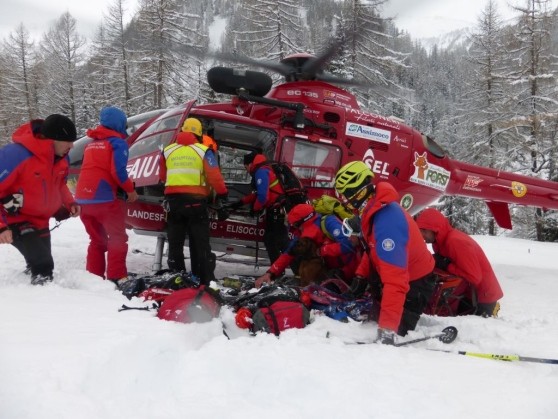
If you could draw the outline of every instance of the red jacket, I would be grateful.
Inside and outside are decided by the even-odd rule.
[[[66,184],[69,164],[67,156],[62,158],[54,155],[54,145],[52,140],[36,138],[32,133],[31,122],[19,127],[12,136],[13,143],[7,145],[0,149],[0,199],[15,193],[23,193],[23,206],[16,215],[5,213],[3,206],[0,206],[0,230],[11,224],[23,222],[29,222],[40,229],[49,228],[49,219],[63,204],[68,210],[74,199]]]
[[[254,190],[251,194],[247,195],[241,199],[243,204],[253,204],[253,211],[261,211],[262,209],[272,207],[280,196],[284,195],[284,192],[273,170],[270,166],[264,164],[267,160],[265,156],[261,154],[257,154],[249,168],[249,172],[252,176],[252,186]]]
[[[379,327],[397,331],[399,326],[407,293],[410,287],[409,282],[424,277],[433,271],[435,262],[423,239],[419,229],[412,217],[398,203],[398,195],[395,189],[389,183],[379,182],[376,186],[376,193],[370,200],[362,212],[362,233],[368,249],[355,274],[368,278],[370,273],[371,263],[378,274],[383,285],[380,315],[378,323]]]
[[[327,268],[340,268],[347,280],[351,279],[357,265],[360,260],[360,256],[347,237],[342,234],[342,222],[335,216],[328,216],[324,223],[327,231],[331,238],[322,230],[322,219],[323,215],[316,215],[302,224],[300,234],[291,241],[288,247],[272,265],[267,272],[271,273],[276,276],[280,275],[290,264],[296,257],[289,255],[289,250],[295,245],[299,238],[307,237],[311,239],[319,246],[320,254]]]
[[[430,230],[436,233],[436,239],[432,246],[434,251],[451,260],[447,270],[450,273],[464,278],[472,284],[476,291],[479,303],[494,303],[503,297],[503,292],[489,261],[479,244],[465,233],[452,227],[446,217],[436,209],[430,208],[421,212],[417,218],[418,228]]]
[[[214,153],[210,148],[205,153],[203,160],[203,169],[207,185],[193,186],[195,185],[173,186],[166,186],[164,194],[193,194],[205,196],[209,196],[212,188],[217,195],[223,195],[228,193],[226,185]],[[176,143],[185,146],[187,146],[200,143],[192,132],[180,132],[176,138]],[[166,160],[163,156],[160,160],[160,180],[165,183],[167,174]]]
[[[134,192],[134,185],[128,176],[126,168],[128,160],[128,147],[123,134],[100,125],[96,128],[87,131],[87,135],[94,140],[85,147],[82,166],[76,187],[76,201],[81,204],[89,204],[111,202],[115,200],[117,195],[117,189],[120,188],[127,193]]]

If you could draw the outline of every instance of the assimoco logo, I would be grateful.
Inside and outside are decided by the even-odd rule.
[[[382,143],[389,144],[391,140],[391,132],[389,131],[364,125],[353,123],[348,123],[346,129],[346,135],[348,135]]]

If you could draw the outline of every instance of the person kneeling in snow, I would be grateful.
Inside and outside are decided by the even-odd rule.
[[[305,238],[311,239],[318,247],[317,256],[323,259],[326,269],[336,269],[346,281],[351,279],[360,260],[360,256],[349,238],[342,233],[342,222],[336,215],[322,215],[317,213],[311,204],[298,204],[290,210],[287,216],[287,220],[294,237],[285,251],[272,264],[268,271],[256,280],[256,286],[260,287],[263,283],[268,283],[283,273],[296,257],[293,251],[299,241]]]
[[[485,317],[496,317],[500,307],[498,300],[503,297],[503,292],[489,261],[481,247],[467,234],[451,226],[447,218],[440,212],[432,207],[423,211],[415,218],[425,242],[432,244],[437,269],[438,268],[463,278],[472,284],[476,292],[477,301],[475,314]],[[467,302],[471,305],[475,302]]]

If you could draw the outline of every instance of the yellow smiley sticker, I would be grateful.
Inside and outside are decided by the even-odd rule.
[[[527,188],[526,185],[520,182],[512,181],[512,183],[511,187],[513,195],[518,198],[521,198],[525,196],[527,192]]]

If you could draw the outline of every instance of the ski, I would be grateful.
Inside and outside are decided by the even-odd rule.
[[[524,362],[542,363],[549,364],[558,364],[558,359],[553,359],[533,357],[529,357],[512,354],[501,354],[483,353],[479,353],[464,351],[450,351],[446,350],[428,349],[434,351],[449,353],[468,356],[502,361],[509,362],[519,361]]]

